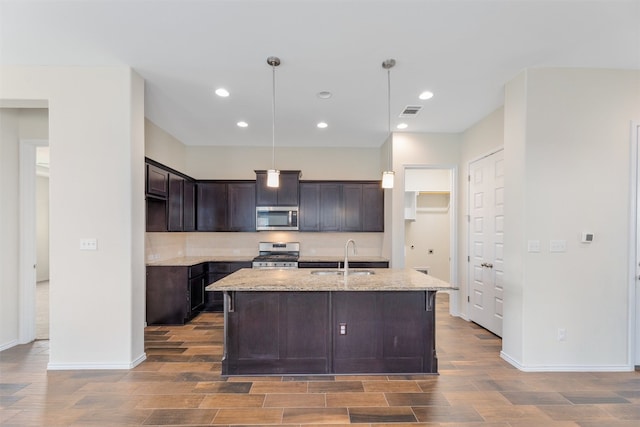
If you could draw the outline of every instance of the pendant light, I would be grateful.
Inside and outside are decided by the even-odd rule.
[[[275,68],[281,64],[279,57],[271,56],[267,58],[267,62],[272,68],[272,169],[267,170],[267,187],[279,187],[279,179],[280,171],[275,168],[275,107],[276,91]]]
[[[394,184],[394,177],[395,173],[392,167],[392,146],[391,123],[391,114],[390,110],[391,96],[391,90],[390,69],[395,66],[396,62],[394,59],[388,59],[382,62],[382,67],[387,70],[388,96],[387,102],[388,112],[388,136],[389,140],[388,157],[388,170],[382,172],[382,188],[393,188]]]

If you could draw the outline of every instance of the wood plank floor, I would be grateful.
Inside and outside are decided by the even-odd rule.
[[[437,345],[440,375],[397,376],[276,377],[224,378],[219,375],[222,347],[222,316],[206,312],[184,327],[149,327],[146,331],[147,360],[135,369],[128,371],[46,371],[48,359],[48,340],[12,348],[0,353],[0,426],[126,426],[274,425],[281,424],[294,426],[335,425],[385,426],[390,425],[526,427],[605,426],[640,426],[640,373],[526,373],[516,370],[499,357],[501,340],[476,325],[448,315],[448,295],[439,293],[437,300]]]

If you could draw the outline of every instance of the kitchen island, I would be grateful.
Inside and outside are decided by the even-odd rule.
[[[242,269],[208,286],[206,291],[222,291],[224,295],[224,350],[222,364],[222,375],[299,375],[437,373],[437,358],[435,348],[435,295],[437,291],[455,289],[446,282],[410,269],[353,269],[345,276],[342,270],[319,270],[301,269],[279,270]]]

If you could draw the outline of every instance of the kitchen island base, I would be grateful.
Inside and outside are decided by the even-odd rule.
[[[436,290],[411,291],[224,291],[225,337],[222,374],[226,376],[239,375],[300,375],[437,373],[437,360],[435,348],[435,312],[433,304]]]

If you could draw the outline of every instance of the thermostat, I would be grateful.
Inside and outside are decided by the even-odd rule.
[[[589,243],[593,242],[594,236],[594,234],[592,233],[586,232],[582,232],[581,237],[581,242],[584,243]]]

